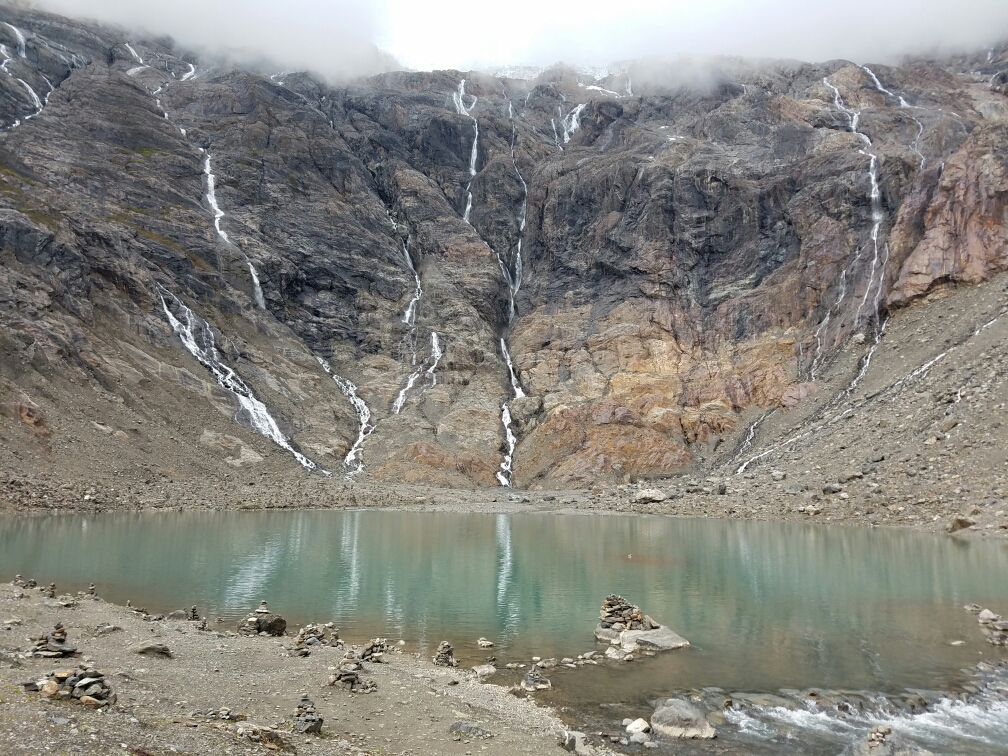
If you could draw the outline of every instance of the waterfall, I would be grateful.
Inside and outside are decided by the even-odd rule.
[[[438,334],[432,331],[431,336],[431,364],[426,373],[431,380],[431,387],[436,386],[436,369],[443,355],[443,353]]]
[[[468,223],[472,205],[472,196],[471,189],[472,179],[476,174],[476,164],[478,156],[478,149],[479,129],[477,119],[471,113],[477,102],[477,97],[473,96],[471,103],[466,108],[465,101],[465,86],[466,80],[462,78],[457,89],[453,94],[453,101],[458,114],[471,118],[473,122],[475,135],[470,156],[469,168],[470,180],[466,188],[467,196],[467,202],[463,217],[464,221]]]
[[[571,137],[580,127],[580,115],[586,105],[584,104],[579,104],[561,119],[561,125],[563,132],[563,141],[565,145],[569,142]]]
[[[180,80],[180,81],[184,82],[194,77],[196,73],[196,68],[194,64],[189,63],[189,71],[184,74]]]
[[[885,280],[885,271],[889,256],[888,245],[884,245],[884,259],[880,265],[879,233],[885,218],[881,203],[881,193],[878,178],[878,156],[869,150],[873,146],[870,138],[858,130],[860,112],[849,108],[844,102],[838,88],[831,84],[826,77],[822,83],[833,93],[833,105],[847,116],[849,130],[863,141],[866,147],[859,152],[869,158],[868,172],[870,183],[869,195],[873,225],[870,236],[873,252],[871,267],[863,298],[855,313],[853,326],[858,327],[862,319],[861,314],[876,286],[875,277],[878,270],[878,293],[872,300],[874,321],[876,325],[876,334],[880,336],[878,306]],[[847,268],[841,273],[840,290],[836,300],[815,332],[816,350],[810,370],[810,380],[816,380],[816,370],[822,359],[822,333],[829,322],[833,312],[839,313],[839,307],[846,294],[847,274],[854,275],[864,249],[859,247]],[[888,91],[883,89],[869,69],[864,69],[873,79],[879,89],[891,95]]]
[[[194,314],[180,299],[160,284],[155,284],[166,318],[188,352],[213,373],[219,385],[235,397],[240,407],[234,419],[244,415],[252,429],[290,453],[307,470],[319,469],[314,462],[295,450],[280,430],[265,404],[260,401],[232,368],[225,364],[216,348],[213,332],[208,322]],[[169,300],[181,316],[176,316],[169,305]]]
[[[207,200],[214,214],[214,226],[218,235],[226,244],[231,245],[228,235],[221,227],[221,219],[225,218],[225,213],[221,210],[216,200],[215,189],[216,180],[211,168],[211,156],[207,151],[204,167],[204,172],[207,178]],[[265,309],[264,297],[257,271],[251,260],[244,252],[239,249],[248,267],[253,284],[254,300],[261,309]]]
[[[866,66],[861,67],[872,80],[876,89],[880,92],[894,98],[897,96],[883,87],[879,80],[872,70]]]
[[[357,386],[351,381],[331,372],[330,364],[319,356],[315,358],[327,374],[331,376],[344,395],[350,402],[358,416],[360,424],[358,436],[345,457],[342,465],[349,470],[347,477],[350,478],[363,471],[364,466],[362,454],[364,441],[376,428],[370,423],[371,413],[367,405],[357,394]]]
[[[26,58],[26,47],[25,49],[26,40],[24,35],[18,28],[8,22],[4,22],[6,26],[7,26],[11,29],[15,36],[17,41],[17,55],[22,58]]]
[[[142,65],[144,64],[144,60],[135,50],[130,43],[125,43],[126,48],[137,62]]]
[[[507,331],[509,333],[516,313],[515,298],[520,288],[522,279],[522,262],[521,251],[527,211],[528,186],[517,166],[515,150],[516,128],[512,105],[508,100],[508,112],[512,125],[512,136],[510,148],[513,166],[523,188],[522,204],[518,219],[519,231],[515,254],[512,265],[508,266],[498,253],[497,259],[509,291],[509,313]],[[501,413],[502,424],[504,428],[507,450],[496,476],[502,486],[511,487],[513,455],[517,440],[511,426],[512,420],[507,400],[502,404]],[[501,336],[500,341],[501,352],[507,366],[514,399],[525,397],[513,364],[505,336]]]

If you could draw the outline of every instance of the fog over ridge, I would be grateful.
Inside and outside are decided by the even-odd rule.
[[[861,63],[892,63],[907,55],[927,55],[980,50],[1008,39],[1008,3],[1003,0],[852,0],[828,5],[800,0],[623,0],[617,9],[610,3],[588,0],[578,4],[545,4],[528,0],[482,5],[455,0],[419,3],[414,0],[378,0],[372,4],[342,0],[290,0],[283,4],[261,0],[60,0],[35,0],[31,5],[60,14],[118,24],[150,36],[170,35],[183,45],[203,54],[226,55],[237,62],[268,61],[282,69],[309,69],[336,80],[400,67],[416,69],[488,69],[506,65],[546,66],[561,60],[574,65],[603,66],[617,60],[722,55],[819,61],[844,58]]]

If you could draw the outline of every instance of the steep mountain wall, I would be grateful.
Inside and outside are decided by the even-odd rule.
[[[706,462],[722,442],[739,435],[738,413],[805,397],[837,349],[857,333],[868,349],[882,333],[888,308],[909,304],[940,282],[977,282],[1008,266],[1005,217],[1007,100],[989,80],[1006,65],[1005,49],[987,56],[866,69],[841,60],[823,64],[721,62],[696,69],[628,67],[601,80],[558,65],[529,82],[458,72],[392,73],[336,88],[307,74],[264,75],[203,62],[163,41],[130,38],[124,32],[3,7],[0,85],[0,314],[5,388],[44,397],[78,425],[95,418],[65,398],[84,384],[130,413],[128,422],[176,428],[184,439],[179,464],[215,465],[196,442],[208,425],[238,434],[230,418],[278,442],[292,473],[300,470],[295,452],[328,472],[449,486],[588,487],[598,481],[665,474]],[[125,467],[146,465],[142,451],[127,451]]]

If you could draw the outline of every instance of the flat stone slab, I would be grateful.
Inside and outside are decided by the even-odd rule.
[[[681,649],[690,645],[688,641],[680,636],[667,626],[663,625],[656,629],[650,630],[627,630],[620,632],[598,625],[594,632],[596,639],[601,642],[613,645],[619,645],[624,652],[632,653],[638,650],[664,651]]]
[[[663,625],[653,630],[627,630],[622,632],[620,636],[621,648],[627,652],[633,652],[639,649],[658,651],[676,650],[690,645],[688,641],[680,636],[668,627]]]

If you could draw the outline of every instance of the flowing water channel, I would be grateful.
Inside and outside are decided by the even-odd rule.
[[[227,627],[264,599],[292,624],[333,620],[347,639],[399,638],[428,655],[441,639],[451,640],[462,665],[484,661],[474,641],[482,635],[495,641],[498,664],[599,650],[591,634],[605,595],[618,592],[691,641],[691,648],[627,663],[553,671],[552,703],[597,713],[599,704],[611,704],[619,715],[648,714],[649,701],[674,692],[715,686],[726,691],[773,692],[814,688],[896,694],[908,689],[955,690],[971,680],[964,669],[1008,656],[986,642],[964,604],[977,603],[1008,615],[1008,543],[969,541],[896,530],[639,516],[421,513],[378,511],[291,511],[272,513],[144,513],[0,518],[0,580],[20,574],[73,591],[95,581],[103,598],[163,612],[196,603],[203,615],[227,619]],[[1008,753],[1008,709],[1001,700],[953,712],[960,716],[917,735],[937,753]],[[772,707],[726,726],[728,736],[771,744],[805,730],[794,753],[836,753],[851,733],[833,721],[775,721]]]

